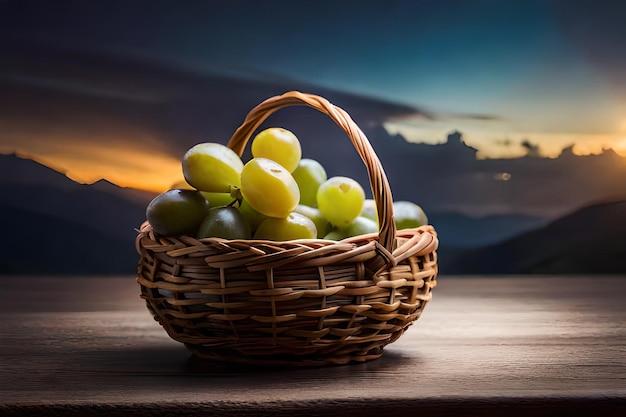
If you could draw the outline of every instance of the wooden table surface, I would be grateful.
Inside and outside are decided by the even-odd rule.
[[[184,346],[170,339],[149,314],[139,295],[139,288],[132,276],[124,277],[0,277],[0,415],[87,415],[240,416],[421,415],[564,415],[582,411],[597,416],[626,414],[626,277],[454,277],[442,276],[422,317],[396,342],[386,347],[383,358],[362,364],[318,368],[265,370],[200,361],[191,356]]]

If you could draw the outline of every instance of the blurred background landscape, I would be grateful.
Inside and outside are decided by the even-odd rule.
[[[395,199],[420,203],[440,236],[439,261],[441,274],[577,274],[626,273],[626,53],[625,2],[573,0],[481,1],[228,1],[68,1],[0,0],[0,216],[3,234],[0,250],[0,274],[133,274],[138,260],[134,239],[151,198],[183,179],[179,160],[189,147],[204,140],[226,143],[251,108],[267,98],[293,89],[321,95],[348,112],[366,134],[383,164]],[[321,161],[330,176],[347,174],[367,186],[367,172],[346,135],[327,117],[303,106],[278,111],[265,124],[290,128],[301,140],[304,156]]]

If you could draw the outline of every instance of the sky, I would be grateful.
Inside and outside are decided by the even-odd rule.
[[[146,130],[134,122],[114,121],[106,111],[78,117],[57,110],[56,120],[65,118],[67,123],[35,126],[28,119],[36,114],[46,121],[55,114],[55,105],[44,108],[43,99],[27,103],[22,92],[28,90],[30,98],[55,91],[54,100],[81,95],[149,106],[175,94],[146,83],[118,83],[127,67],[92,68],[89,61],[64,60],[64,53],[135,59],[158,68],[162,65],[195,75],[217,74],[274,81],[287,85],[291,81],[402,105],[416,110],[382,120],[387,130],[414,142],[442,143],[453,129],[461,131],[467,144],[477,149],[479,158],[507,158],[523,156],[529,150],[520,143],[532,143],[542,156],[554,157],[571,144],[576,154],[599,153],[609,147],[626,157],[626,26],[622,21],[626,13],[626,2],[617,0],[465,0],[262,1],[67,1],[0,0],[0,87],[9,92],[0,98],[0,152],[28,154],[68,171],[68,176],[85,181],[106,177],[121,185],[163,187],[163,181],[149,183],[149,177],[177,175],[179,161],[158,130]],[[85,129],[91,128],[91,141],[86,140]],[[150,158],[145,154],[146,143],[150,145]],[[28,62],[28,71],[22,71],[23,62]]]

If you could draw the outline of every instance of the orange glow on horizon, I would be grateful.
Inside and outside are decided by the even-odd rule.
[[[390,134],[400,134],[409,142],[435,145],[445,143],[448,135],[456,130],[461,132],[464,143],[477,149],[479,159],[500,159],[517,158],[525,155],[527,151],[521,146],[522,142],[527,141],[538,146],[541,157],[554,158],[559,156],[564,149],[574,145],[572,150],[575,155],[582,156],[601,153],[610,148],[614,149],[620,156],[626,156],[626,140],[623,133],[568,133],[517,130],[506,126],[485,126],[460,120],[453,123],[419,122],[405,124],[389,122],[384,125]]]
[[[182,153],[177,156],[168,144],[172,139],[162,137],[160,132],[138,126],[106,120],[100,121],[97,128],[80,125],[72,126],[32,124],[26,125],[18,121],[0,119],[1,136],[0,153],[13,153],[40,163],[64,174],[70,179],[79,183],[90,184],[103,179],[119,186],[154,192],[163,192],[184,180],[181,164]]]
[[[146,152],[134,149],[123,149],[94,145],[89,147],[71,152],[37,152],[8,150],[0,149],[4,153],[15,153],[21,157],[31,159],[63,174],[73,181],[84,184],[90,184],[103,179],[119,186],[158,193],[168,190],[175,184],[185,182],[182,172],[180,159],[161,152]]]
[[[159,193],[185,182],[182,172],[180,157],[170,154],[168,150],[162,148],[156,137],[148,134],[143,134],[139,142],[136,131],[134,139],[123,140],[117,135],[102,135],[96,143],[87,143],[78,135],[67,134],[63,136],[33,135],[12,138],[13,144],[9,141],[0,146],[0,153],[14,153],[41,163],[63,173],[69,178],[80,183],[89,184],[104,179],[119,186]],[[610,135],[600,135],[529,133],[519,133],[509,135],[512,145],[505,149],[496,141],[503,136],[501,132],[462,130],[464,140],[468,145],[479,149],[479,156],[489,158],[514,158],[523,156],[524,149],[518,144],[525,139],[538,144],[542,155],[546,157],[557,157],[565,147],[575,143],[573,150],[575,155],[599,154],[608,148],[614,149],[617,154],[626,158],[626,138],[622,133],[618,136]],[[446,133],[440,132],[439,136],[445,138],[451,130],[446,128]]]
[[[105,179],[119,186],[154,192],[164,192],[175,184],[184,181],[181,168],[181,161],[168,155],[160,154],[145,154],[141,152],[127,150],[119,153],[119,160],[110,165],[106,160],[94,161],[85,161],[85,163],[76,163],[71,160],[71,169],[67,169],[67,176],[73,180],[82,183],[92,183],[101,179]],[[61,156],[56,164],[68,166],[70,161],[63,163]]]
[[[617,154],[621,156],[626,157],[626,138],[623,138],[614,145],[613,148]]]

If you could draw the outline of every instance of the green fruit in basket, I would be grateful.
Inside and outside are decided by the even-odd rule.
[[[300,190],[300,204],[312,207],[317,207],[317,192],[321,184],[327,180],[327,174],[323,166],[318,161],[307,158],[302,158],[296,169],[292,173],[292,174],[298,185]]]
[[[317,231],[317,238],[323,238],[332,228],[332,227],[328,220],[322,215],[319,209],[304,205],[300,204],[295,208],[294,212],[301,214],[307,217],[312,220],[316,227]]]
[[[305,216],[295,212],[293,212],[284,218],[269,217],[260,224],[254,235],[255,239],[279,241],[285,241],[301,239],[312,239],[317,238],[317,230],[312,220]]]
[[[322,215],[330,221],[335,226],[339,228],[347,226],[361,213],[365,198],[365,192],[359,183],[353,179],[348,177],[337,176],[329,179],[320,186],[317,193],[317,205]]]
[[[300,198],[299,190],[297,184],[291,174],[281,165],[276,162],[266,158],[254,158],[246,163],[241,173],[241,192],[245,201],[253,208],[260,213],[270,217],[285,218],[294,210],[298,203]]]
[[[362,210],[360,214],[360,216],[368,218],[375,221],[377,224],[378,222],[378,214],[376,204],[374,200],[372,199],[366,199],[364,202]]]
[[[184,154],[182,162],[183,175],[188,183],[198,190],[207,192],[228,193],[231,191],[231,187],[240,187],[240,175],[243,168],[243,163],[238,155],[232,150],[226,146],[218,143],[201,143],[192,147]]]
[[[268,217],[255,210],[246,200],[241,199],[239,204],[233,204],[241,213],[249,224],[252,231],[255,231],[261,222]],[[201,192],[209,202],[211,207],[229,206],[236,201],[236,197],[228,193],[215,193]]]
[[[223,206],[221,207],[215,207],[210,209],[208,214],[201,223],[198,229],[197,238],[217,237],[231,240],[238,239],[250,239],[252,234],[248,223],[236,207],[228,206]]]
[[[348,225],[342,228],[336,228],[324,236],[324,239],[333,240],[340,240],[351,237],[374,233],[378,233],[378,226],[375,221],[362,216],[358,216]]]
[[[233,202],[236,199],[232,197],[230,193],[224,193],[204,192],[204,191],[200,193],[206,198],[209,203],[211,207],[215,207],[226,206]]]
[[[238,208],[244,217],[248,222],[252,231],[256,231],[259,226],[264,220],[269,217],[260,213],[256,210],[244,199],[241,203]]]
[[[146,212],[146,217],[149,223],[157,234],[168,236],[187,235],[195,235],[200,224],[209,212],[209,204],[202,194],[195,190],[173,189],[160,194],[151,201],[147,207]]]
[[[396,225],[396,229],[400,230],[417,227],[428,224],[428,219],[423,209],[418,205],[409,201],[393,201],[394,219]]]
[[[290,130],[275,127],[266,129],[257,134],[252,140],[251,149],[252,156],[255,158],[266,158],[274,161],[282,165],[287,171],[292,172],[296,169],[301,158],[301,146],[297,137]]]

